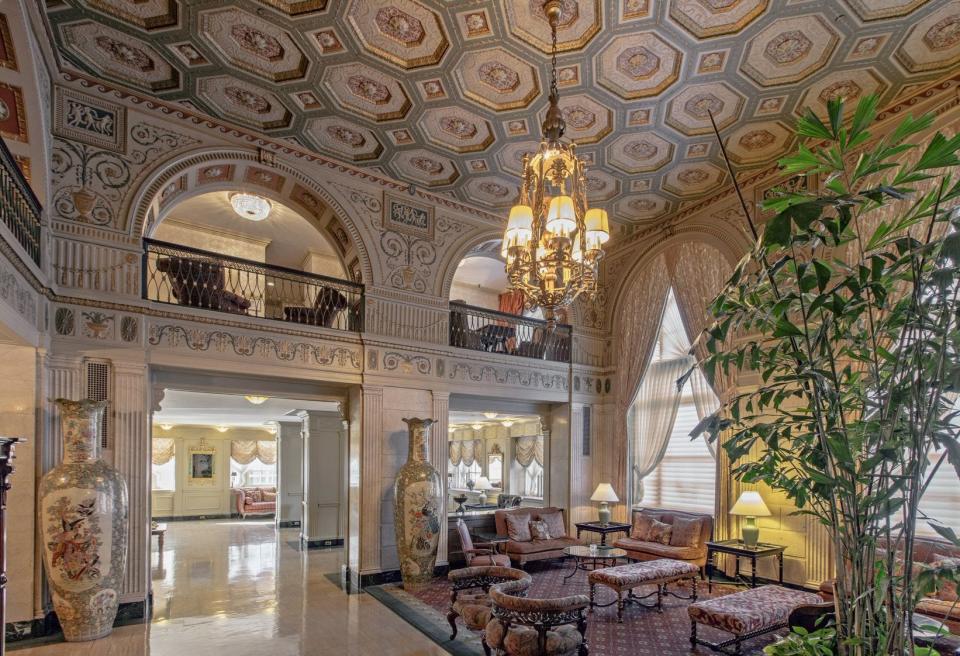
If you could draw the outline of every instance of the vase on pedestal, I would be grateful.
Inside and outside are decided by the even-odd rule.
[[[433,577],[440,532],[442,527],[443,491],[440,475],[427,459],[427,447],[429,443],[430,429],[435,422],[431,419],[412,418],[403,420],[408,426],[409,440],[408,459],[399,471],[394,489],[395,532],[402,578],[404,587],[409,589],[426,583]]]
[[[41,479],[39,491],[39,526],[42,533],[43,561],[56,612],[67,641],[93,640],[110,634],[118,610],[120,589],[124,576],[127,555],[128,503],[126,482],[117,470],[99,458],[101,419],[107,403],[103,401],[58,399],[56,403],[60,410],[63,439],[63,461]]]

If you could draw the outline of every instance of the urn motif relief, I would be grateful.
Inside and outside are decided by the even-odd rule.
[[[128,508],[127,485],[120,473],[99,458],[101,419],[107,405],[104,401],[58,399],[63,435],[63,461],[42,478],[39,491],[39,527],[42,533],[43,561],[58,618],[67,641],[93,640],[110,634],[118,610],[119,592],[124,576],[127,554]]]
[[[437,555],[438,542],[442,523],[443,491],[440,475],[426,459],[431,427],[435,422],[431,419],[410,418],[402,420],[408,425],[409,439],[408,459],[399,472],[394,486],[396,540],[404,588],[410,588],[426,583],[432,578]]]

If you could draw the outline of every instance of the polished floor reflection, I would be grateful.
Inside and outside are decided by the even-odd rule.
[[[431,656],[447,653],[370,596],[344,594],[325,574],[340,571],[341,550],[297,550],[297,529],[274,530],[271,522],[211,521],[169,523],[162,555],[157,553],[156,537],[152,562],[154,613],[152,623],[117,628],[109,638],[89,643],[54,644],[15,651],[18,656],[129,656],[147,654],[154,656],[320,656],[324,655]]]

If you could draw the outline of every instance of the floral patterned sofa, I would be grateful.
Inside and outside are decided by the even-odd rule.
[[[276,500],[277,494],[276,487],[250,487],[248,488],[237,488],[237,509],[242,518],[246,518],[249,515],[273,515],[276,511]]]

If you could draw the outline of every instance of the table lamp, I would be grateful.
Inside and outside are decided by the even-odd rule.
[[[755,491],[744,491],[730,511],[730,515],[736,515],[745,517],[742,527],[742,540],[745,547],[756,547],[758,543],[759,528],[755,519],[760,516],[768,516],[772,514],[765,504],[759,493]]]
[[[474,489],[480,492],[479,500],[479,504],[484,507],[487,503],[487,498],[486,491],[489,490],[494,489],[489,479],[485,476],[480,476],[475,483]]]
[[[610,483],[600,483],[591,497],[591,501],[596,501],[600,502],[600,508],[598,512],[599,522],[605,525],[610,523],[611,513],[607,502],[618,503],[619,499],[612,487]]]

